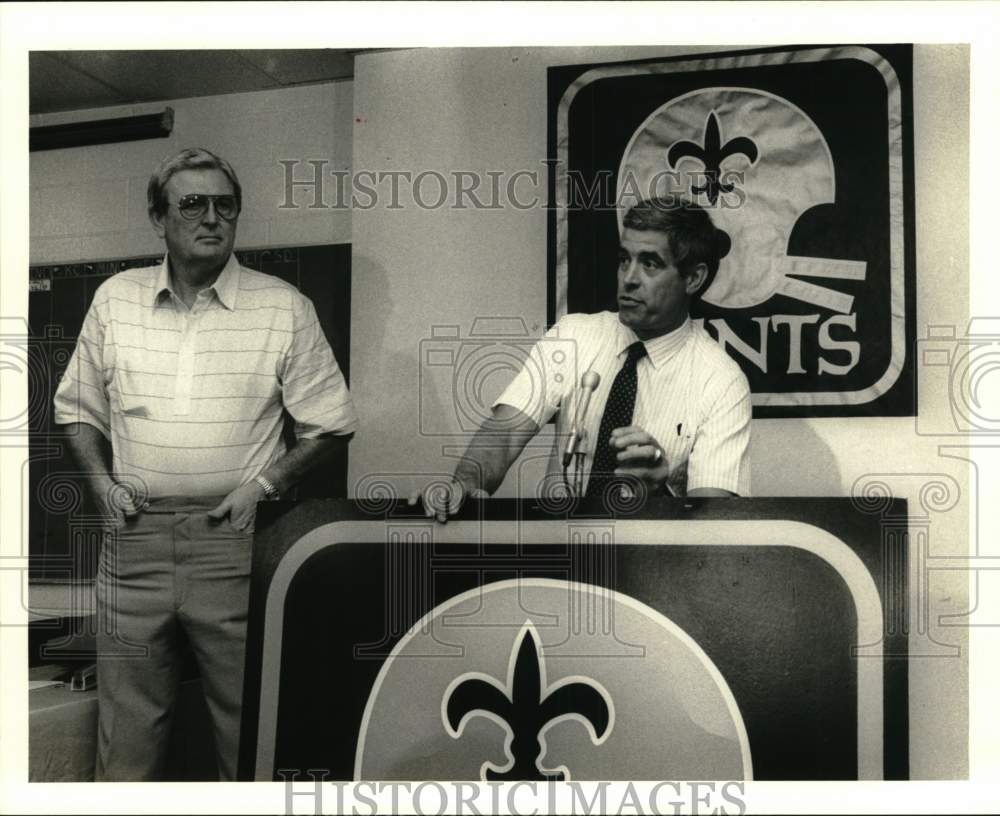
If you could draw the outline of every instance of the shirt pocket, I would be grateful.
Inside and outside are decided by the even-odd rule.
[[[683,462],[686,462],[690,455],[693,446],[694,436],[686,423],[673,424],[666,439],[661,441],[665,456],[673,468]]]
[[[117,346],[114,376],[108,391],[112,409],[123,416],[148,417],[155,415],[157,404],[162,402],[161,395],[169,385],[172,368],[168,360],[172,355],[156,351],[144,351],[141,343],[129,343]]]
[[[694,442],[693,426],[683,423],[672,425],[668,439],[661,442],[667,462],[670,467],[670,472],[667,478],[667,484],[674,495],[685,496],[687,491],[687,483],[688,465]]]

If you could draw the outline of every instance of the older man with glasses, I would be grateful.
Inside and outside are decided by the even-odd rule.
[[[56,423],[76,425],[68,439],[96,502],[110,522],[97,575],[99,726],[96,777],[100,780],[161,780],[178,684],[180,636],[182,629],[197,659],[212,723],[220,778],[236,778],[252,533],[257,502],[284,494],[309,471],[339,452],[355,432],[356,419],[352,401],[311,302],[290,284],[241,266],[232,253],[243,193],[230,163],[204,149],[188,149],[165,160],[152,176],[147,191],[149,219],[168,250],[160,267],[127,270],[113,276],[98,289],[85,319],[69,371],[55,394]],[[293,419],[297,443],[286,451],[283,430],[286,415]]]

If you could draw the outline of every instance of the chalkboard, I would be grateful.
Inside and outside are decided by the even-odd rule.
[[[31,267],[29,271],[29,463],[27,476],[29,495],[29,573],[32,578],[61,579],[89,579],[95,575],[102,525],[80,481],[65,442],[63,429],[53,423],[52,400],[58,383],[72,353],[87,310],[97,288],[112,275],[125,269],[158,266],[162,255]],[[350,383],[350,244],[236,250],[240,264],[280,278],[296,287],[314,302],[320,322],[344,376]],[[297,488],[299,497],[347,497],[347,458],[346,453],[333,461],[322,474]],[[291,434],[290,423],[286,423],[286,439]]]

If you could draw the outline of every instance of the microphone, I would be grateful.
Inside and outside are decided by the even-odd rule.
[[[600,383],[600,376],[595,372],[589,370],[583,374],[580,385],[582,392],[569,438],[563,456],[563,469],[567,468],[580,442],[583,421],[585,420],[591,396]]]

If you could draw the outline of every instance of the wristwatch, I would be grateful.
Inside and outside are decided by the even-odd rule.
[[[264,489],[265,499],[270,500],[275,500],[280,498],[280,493],[276,486],[262,475],[258,475],[254,477],[254,481]]]

